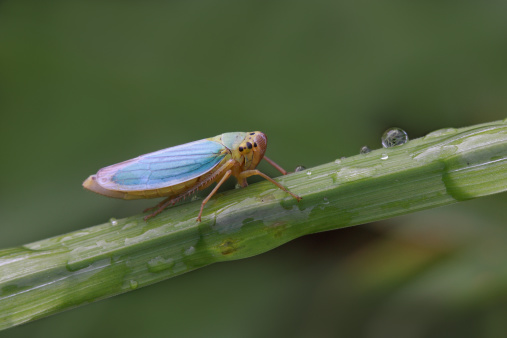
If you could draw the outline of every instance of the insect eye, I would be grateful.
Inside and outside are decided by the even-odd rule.
[[[239,151],[242,152],[243,151],[243,147],[239,147]]]

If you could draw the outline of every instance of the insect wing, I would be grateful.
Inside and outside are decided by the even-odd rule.
[[[172,186],[201,176],[213,170],[222,160],[226,156],[225,147],[220,143],[205,139],[161,150],[151,153],[101,169],[97,174],[97,181],[99,185],[108,190],[127,191],[149,190]]]

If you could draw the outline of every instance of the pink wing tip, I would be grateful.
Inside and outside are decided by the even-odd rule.
[[[96,190],[96,186],[98,185],[96,181],[96,177],[95,175],[91,175],[82,183],[83,187],[89,190],[94,191]]]
[[[96,175],[91,175],[82,183],[83,187],[89,190],[102,195],[115,198],[126,198],[126,194],[120,191],[108,190],[98,184],[96,177]]]

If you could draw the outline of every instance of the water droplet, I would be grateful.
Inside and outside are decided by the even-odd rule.
[[[403,130],[399,128],[393,127],[385,131],[381,138],[383,147],[386,148],[405,144],[409,139],[407,133]]]
[[[173,267],[175,263],[174,259],[170,258],[166,259],[160,256],[158,256],[154,258],[147,262],[148,271],[155,273],[162,272],[160,271],[166,270]]]
[[[308,177],[309,176],[312,174],[310,170],[309,169],[306,173]]]
[[[197,195],[198,194],[194,194],[191,198],[190,200],[193,201],[195,201],[199,199]]]
[[[381,160],[387,160],[388,159],[388,155],[384,153],[381,155]]]
[[[132,222],[125,224],[122,228],[121,230],[125,230],[136,226],[138,224],[135,222]]]
[[[129,282],[131,289],[136,289],[138,286],[138,282],[134,280],[130,280]]]
[[[190,246],[187,250],[184,251],[185,255],[189,255],[193,254],[196,250],[194,246]]]
[[[329,204],[329,202],[328,198],[324,197],[323,200],[323,204]]]
[[[110,221],[111,225],[116,226],[118,224],[118,220],[117,222],[116,218],[110,218],[109,223]]]
[[[425,139],[433,138],[446,135],[453,134],[457,132],[457,129],[453,128],[443,128],[445,129],[440,129],[432,132],[426,135],[424,138]]]
[[[337,159],[333,162],[336,164],[340,164],[341,163],[341,159]]]
[[[304,170],[307,168],[301,165],[299,165],[295,168],[295,172],[299,172]]]
[[[363,146],[360,150],[360,154],[366,154],[372,151],[371,150],[368,146],[364,145],[366,146]]]
[[[236,183],[235,188],[236,189],[240,189],[241,187],[242,186],[238,183]]]

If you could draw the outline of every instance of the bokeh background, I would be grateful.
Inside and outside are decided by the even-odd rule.
[[[97,169],[144,153],[230,131],[263,130],[269,137],[269,156],[291,171],[299,164],[310,167],[359,153],[360,146],[380,147],[381,132],[391,126],[403,127],[413,139],[443,127],[461,127],[507,117],[507,3],[503,1],[134,1],[19,1],[0,1],[0,248],[15,246],[138,213],[154,201],[118,201],[84,191],[80,183]],[[505,337],[507,330],[507,207],[507,193],[365,225],[300,238],[263,255],[239,261],[213,265],[164,282],[1,332],[0,337],[487,337]],[[265,164],[260,168],[274,177],[277,173]]]

